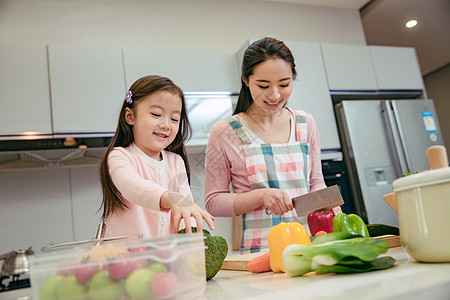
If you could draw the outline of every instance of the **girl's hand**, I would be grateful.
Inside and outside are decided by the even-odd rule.
[[[205,220],[211,230],[214,230],[214,223],[213,225],[214,218],[206,211],[202,209],[196,204],[190,200],[177,193],[171,192],[165,192],[161,198],[161,207],[171,209],[172,213],[173,220],[172,220],[175,230],[178,230],[181,221],[183,218],[186,228],[186,233],[191,233],[191,217],[195,218],[197,225],[197,232],[203,232],[203,219]]]
[[[293,209],[293,204],[292,200],[286,191],[274,188],[268,188],[266,189],[261,189],[263,205],[268,209],[270,209],[273,213],[277,215],[281,215]]]

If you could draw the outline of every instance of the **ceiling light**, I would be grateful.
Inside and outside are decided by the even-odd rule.
[[[411,28],[417,25],[417,21],[415,20],[411,20],[407,22],[405,26],[408,28]]]

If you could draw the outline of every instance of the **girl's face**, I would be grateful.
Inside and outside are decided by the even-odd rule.
[[[178,133],[181,115],[182,106],[182,102],[181,98],[178,94],[167,91],[158,91],[142,99],[133,110],[127,108],[125,114],[125,119],[128,124],[133,126],[132,129],[134,137],[134,143],[145,153],[150,157],[157,160],[161,159],[160,153],[164,149],[173,141]]]
[[[254,67],[252,76],[251,74],[248,79],[243,79],[246,84],[249,88],[253,99],[253,102],[250,107],[252,109],[256,108],[265,112],[271,113],[280,111],[284,106],[292,92],[293,84],[292,72],[291,65],[283,59],[273,58],[263,62]]]

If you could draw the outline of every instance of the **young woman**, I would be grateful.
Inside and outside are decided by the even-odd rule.
[[[233,116],[215,124],[210,134],[207,148],[205,185],[206,209],[215,216],[233,216],[242,215],[243,225],[243,236],[241,242],[241,250],[255,252],[268,246],[268,232],[271,227],[281,222],[300,222],[307,228],[306,218],[298,218],[293,208],[292,198],[304,194],[326,187],[321,170],[319,135],[313,116],[305,112],[291,109],[285,106],[291,94],[296,74],[294,58],[291,52],[283,42],[272,38],[263,38],[249,46],[244,54],[242,66],[242,85],[237,105]],[[333,209],[336,215],[342,210],[338,207]],[[229,190],[230,182],[233,192]]]

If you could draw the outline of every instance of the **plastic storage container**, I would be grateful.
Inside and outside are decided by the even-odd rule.
[[[195,299],[204,292],[206,286],[205,263],[205,247],[203,234],[199,233],[192,234],[174,235],[163,238],[144,240],[120,240],[98,244],[63,248],[57,252],[37,254],[30,259],[30,270],[31,286],[33,290],[33,299],[44,300],[54,299],[61,300],[75,299],[81,300],[170,299]]]

